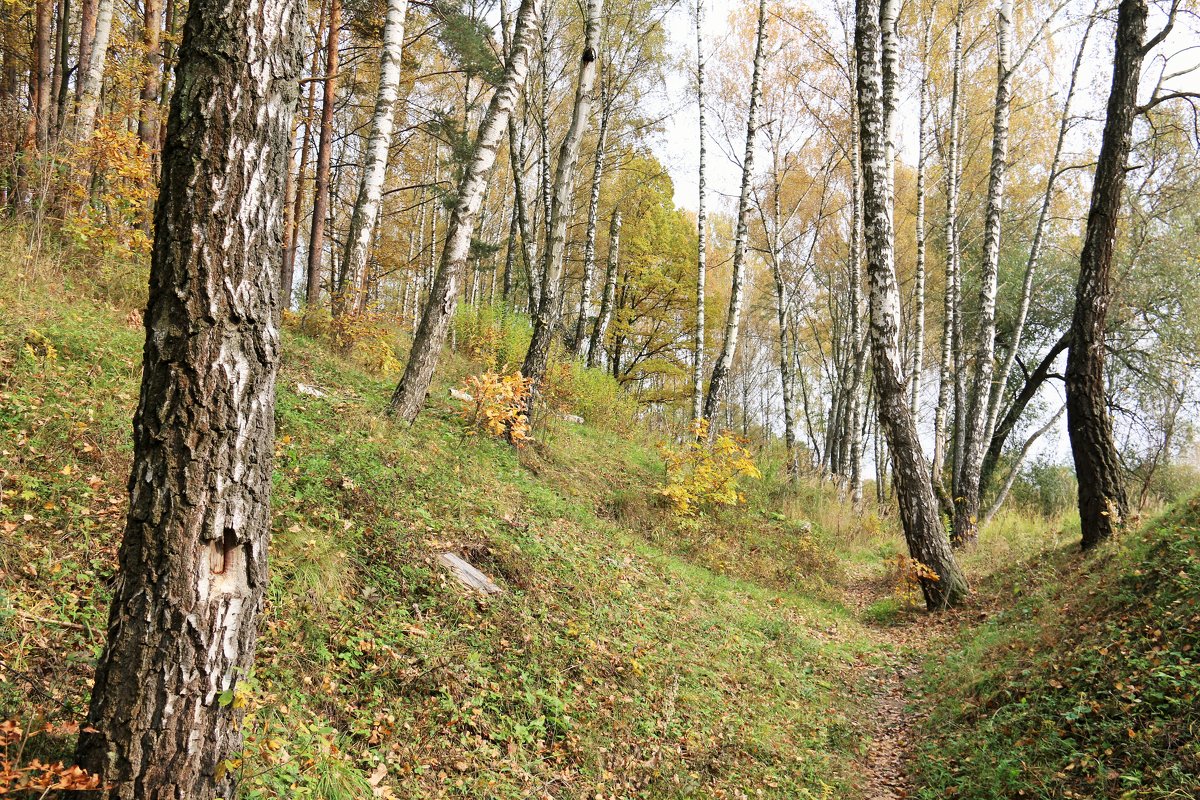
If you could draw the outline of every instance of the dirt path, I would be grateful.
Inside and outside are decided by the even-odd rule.
[[[859,684],[869,703],[863,711],[868,715],[863,732],[869,740],[869,746],[861,761],[862,795],[863,800],[901,800],[915,796],[915,787],[907,773],[915,729],[921,714],[921,696],[911,687],[912,679],[920,675],[922,654],[928,652],[932,639],[945,633],[941,622],[915,611],[911,618],[890,626],[865,623],[878,644],[882,660],[859,662]],[[861,619],[866,608],[886,594],[886,590],[875,583],[864,581],[851,586],[848,600]]]

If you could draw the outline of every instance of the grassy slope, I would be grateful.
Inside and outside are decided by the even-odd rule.
[[[854,720],[863,704],[847,671],[875,648],[828,588],[797,573],[824,558],[808,530],[774,513],[725,515],[723,527],[685,542],[647,501],[660,469],[654,450],[587,426],[560,427],[546,448],[521,454],[498,442],[469,438],[447,402],[436,400],[411,431],[391,425],[381,413],[390,388],[301,337],[286,335],[279,385],[273,569],[255,674],[234,702],[247,708],[247,754],[229,767],[242,771],[248,797],[362,797],[371,795],[370,775],[397,797],[770,797],[843,796],[854,784],[852,760],[863,744]],[[17,284],[10,275],[0,280],[0,661],[0,718],[62,721],[82,718],[93,660],[101,643],[123,513],[130,452],[128,430],[138,386],[142,330],[125,311]],[[462,551],[507,590],[486,602],[467,594],[432,560],[438,551]],[[72,742],[50,736],[32,740],[30,754],[61,758]],[[296,393],[298,382],[321,386],[327,399]]]
[[[1177,508],[1094,556],[1080,557],[1073,549],[1050,554],[1039,561],[1018,564],[991,579],[986,591],[1018,597],[1017,602],[978,628],[966,630],[946,658],[931,658],[925,688],[937,699],[917,761],[925,797],[999,798],[1018,797],[1192,798],[1200,796],[1200,539],[1200,497]]]

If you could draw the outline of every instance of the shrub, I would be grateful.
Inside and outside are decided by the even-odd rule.
[[[483,305],[476,307],[465,305],[458,308],[453,321],[455,336],[459,350],[485,369],[500,372],[506,371],[510,365],[520,362],[528,348],[532,332],[527,318],[500,305]]]
[[[744,441],[722,432],[709,444],[708,422],[703,420],[692,429],[695,437],[684,451],[663,447],[662,452],[667,472],[667,482],[658,492],[672,502],[677,516],[693,516],[718,506],[731,506],[745,502],[745,497],[739,489],[738,482],[742,476],[757,478],[761,476]]]
[[[462,414],[469,424],[471,433],[483,432],[493,436],[505,436],[518,446],[529,438],[529,425],[526,411],[531,382],[518,372],[506,375],[486,371],[478,376],[469,376],[465,382],[465,392],[469,399],[463,398]]]

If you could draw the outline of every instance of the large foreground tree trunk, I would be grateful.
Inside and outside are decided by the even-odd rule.
[[[531,408],[548,365],[553,335],[561,315],[561,281],[568,220],[574,195],[576,170],[581,144],[590,122],[600,42],[600,26],[601,0],[588,0],[584,46],[580,57],[577,89],[571,122],[560,148],[554,179],[552,202],[543,261],[541,295],[534,317],[533,334],[522,368],[522,374],[531,381],[533,392],[530,404]]]
[[[712,421],[717,411],[724,385],[736,354],[740,336],[740,326],[746,286],[746,256],[749,240],[750,193],[753,176],[756,137],[758,124],[757,119],[767,20],[766,0],[760,0],[758,8],[756,43],[749,94],[746,139],[742,168],[742,178],[737,215],[733,259],[731,292],[722,348],[714,366],[703,407],[703,418]]]
[[[240,749],[240,713],[225,699],[252,667],[258,613],[266,589],[274,426],[275,379],[280,346],[275,320],[289,130],[296,99],[305,9],[298,0],[191,0],[180,53],[179,90],[172,103],[156,214],[141,392],[134,422],[134,459],[129,485],[130,503],[105,648],[98,664],[88,719],[78,750],[79,763],[102,776],[113,800],[200,800],[234,796],[233,773],[222,765]]]
[[[508,120],[527,77],[529,57],[540,12],[541,0],[522,0],[504,73],[490,101],[476,137],[473,155],[465,169],[459,187],[457,200],[448,222],[441,258],[413,343],[404,374],[391,399],[391,413],[411,424],[424,404],[430,382],[440,356],[459,295],[472,236],[498,146],[508,127]]]
[[[376,228],[394,126],[394,109],[397,98],[408,0],[389,0],[385,19],[379,81],[375,108],[367,143],[366,160],[359,184],[357,199],[353,209],[347,234],[344,270],[354,293],[351,304],[354,311],[361,311],[365,298],[365,286],[368,258]]]
[[[1078,496],[1083,548],[1087,549],[1110,537],[1128,509],[1122,468],[1113,438],[1111,420],[1108,413],[1104,372],[1106,318],[1112,295],[1110,272],[1137,102],[1137,90],[1143,60],[1148,11],[1146,0],[1122,0],[1118,12],[1113,76],[1081,259],[1067,360],[1066,383],[1068,428],[1079,487]]]
[[[936,574],[936,578],[923,576],[920,581],[928,608],[939,609],[959,603],[968,594],[968,586],[955,560],[941,522],[929,472],[907,400],[906,381],[900,351],[900,303],[894,263],[894,238],[890,170],[886,140],[888,95],[895,91],[894,76],[885,82],[881,54],[884,49],[881,31],[888,33],[880,18],[895,18],[881,12],[879,0],[858,0],[856,34],[858,59],[857,84],[863,171],[864,223],[870,304],[870,334],[875,393],[879,418],[885,432],[893,466],[893,477],[903,525],[911,556]]]

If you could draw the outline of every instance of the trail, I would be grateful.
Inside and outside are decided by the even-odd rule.
[[[893,626],[863,621],[878,646],[876,659],[861,658],[856,666],[860,673],[859,682],[864,697],[868,698],[863,733],[869,744],[861,760],[862,798],[866,800],[901,800],[915,796],[917,788],[908,773],[917,726],[924,712],[923,696],[913,686],[922,669],[923,654],[930,652],[931,640],[945,634],[945,621],[915,611]],[[887,589],[876,582],[860,580],[850,587],[848,601],[862,620],[865,610],[875,601],[887,595]]]

